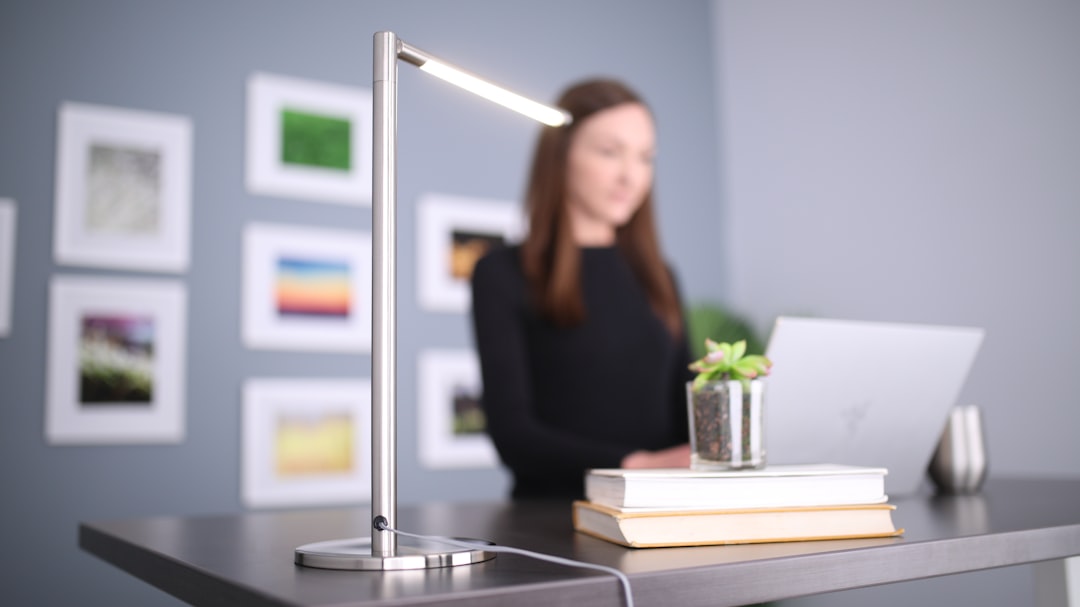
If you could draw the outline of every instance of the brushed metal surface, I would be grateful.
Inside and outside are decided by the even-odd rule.
[[[436,568],[475,564],[495,557],[495,553],[482,550],[448,549],[446,545],[433,542],[399,542],[395,554],[390,556],[374,552],[371,537],[356,538],[316,542],[297,547],[293,560],[297,565],[328,569],[366,571],[387,571]]]
[[[391,32],[377,32],[373,39],[373,185],[372,200],[373,246],[372,355],[371,361],[372,405],[372,518],[383,515],[392,527],[397,526],[396,359],[396,229],[397,184],[396,161],[397,98],[397,37]],[[373,553],[379,555],[394,556],[398,538],[389,532],[371,529]]]
[[[980,409],[973,405],[955,407],[950,413],[944,430],[929,465],[928,471],[931,478],[940,491],[948,493],[973,493],[979,490],[986,478],[988,471],[988,459]]]

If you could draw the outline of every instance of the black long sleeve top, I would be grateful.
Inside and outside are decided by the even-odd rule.
[[[685,384],[693,375],[687,368],[691,358],[685,336],[673,337],[650,307],[644,289],[617,248],[582,248],[581,280],[587,319],[577,327],[559,328],[541,316],[531,301],[517,246],[492,251],[477,263],[472,277],[473,323],[483,382],[483,405],[488,431],[504,464],[514,475],[513,497],[582,497],[584,470],[597,467],[618,467],[625,456],[638,449],[656,450],[686,442],[688,434]]]

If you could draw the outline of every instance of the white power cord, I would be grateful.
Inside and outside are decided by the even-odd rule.
[[[610,567],[544,554],[507,546],[493,545],[485,542],[439,536],[431,536],[411,533],[390,527],[388,523],[384,517],[380,516],[374,520],[374,528],[381,531],[389,531],[398,535],[423,540],[433,541],[468,549],[478,549],[491,552],[509,553],[568,566],[598,570],[613,575],[621,582],[626,598],[626,607],[634,607],[632,592],[628,577],[623,572]]]

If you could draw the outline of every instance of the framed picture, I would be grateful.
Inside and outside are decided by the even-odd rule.
[[[481,382],[478,359],[472,350],[425,350],[420,353],[418,369],[419,387],[419,458],[425,467],[438,469],[449,468],[490,468],[498,465],[498,456],[486,432],[484,416],[481,406]]]
[[[14,201],[7,199],[0,199],[0,338],[10,335],[12,328],[12,312],[14,277],[14,263],[17,220],[16,207]]]
[[[266,224],[251,224],[244,230],[243,342],[247,347],[261,349],[344,352],[365,352],[371,349],[371,236],[365,232]]]
[[[244,504],[250,507],[294,506],[366,501],[371,497],[370,381],[364,380],[327,379],[311,380],[277,379],[251,379],[243,387],[242,496]]]
[[[64,276],[56,276],[50,283],[46,420],[45,431],[49,444],[180,443],[185,435],[186,290],[178,281]]]
[[[439,194],[426,194],[418,201],[418,292],[421,307],[430,311],[467,312],[471,304],[470,278],[476,261],[494,247],[503,246],[518,241],[524,232],[524,218],[517,204],[503,201],[459,197]]]
[[[54,255],[59,264],[182,273],[189,266],[191,189],[191,146],[192,130],[189,118],[182,116],[67,102],[60,106],[55,184]]]
[[[247,189],[253,193],[308,200],[348,204],[371,204],[372,108],[372,94],[370,89],[320,82],[256,72],[249,78],[247,86]]]

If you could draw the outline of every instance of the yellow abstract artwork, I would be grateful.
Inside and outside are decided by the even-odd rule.
[[[351,419],[346,413],[315,416],[286,415],[279,418],[275,440],[276,468],[277,476],[286,477],[350,473],[353,466],[354,437]]]

